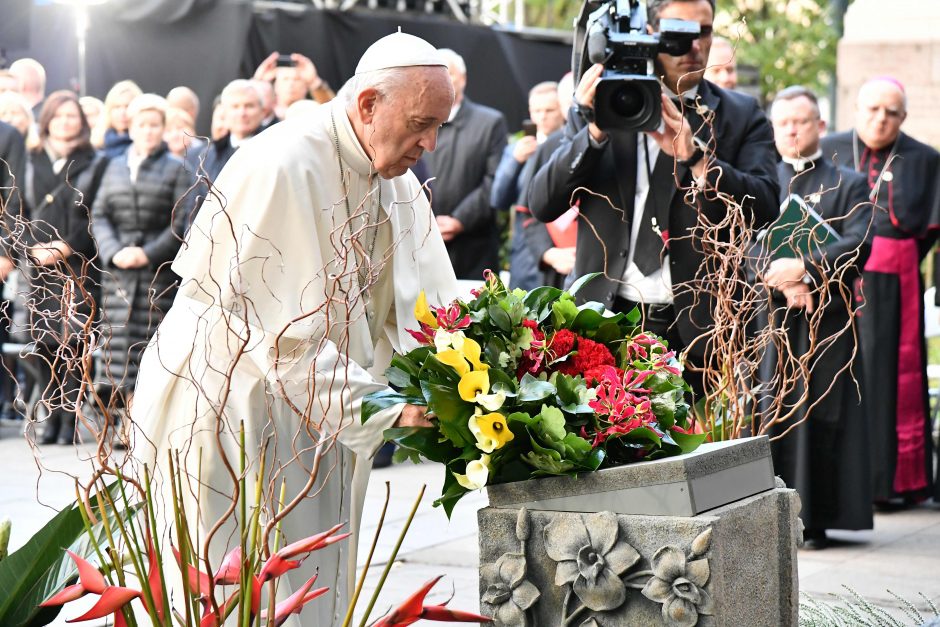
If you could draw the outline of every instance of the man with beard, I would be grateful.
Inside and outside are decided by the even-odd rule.
[[[920,263],[935,243],[940,225],[940,153],[900,131],[907,114],[904,87],[896,80],[887,76],[868,80],[858,92],[855,129],[826,137],[822,143],[823,152],[840,164],[861,172],[867,179],[872,201],[877,205],[871,254],[864,268],[862,293],[865,301],[859,327],[863,358],[879,363],[877,372],[869,370],[863,383],[871,435],[873,492],[876,504],[910,504],[928,497],[933,483],[932,450],[928,404],[924,331],[923,288]]]

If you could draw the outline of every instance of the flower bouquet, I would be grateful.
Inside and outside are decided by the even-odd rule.
[[[488,271],[485,283],[470,302],[456,300],[445,306],[430,308],[422,291],[414,310],[419,329],[408,332],[422,345],[405,355],[395,355],[386,373],[391,389],[369,395],[363,403],[362,421],[398,402],[426,406],[436,428],[391,428],[384,435],[398,444],[397,460],[424,458],[446,464],[443,494],[434,504],[443,506],[448,517],[457,501],[466,493],[486,485],[550,475],[573,475],[606,467],[692,452],[706,437],[695,428],[683,395],[688,390],[675,355],[661,338],[638,329],[639,312],[611,314],[600,303],[575,304],[574,295],[593,275],[584,276],[568,291],[546,286],[530,291],[508,290],[496,275]]]

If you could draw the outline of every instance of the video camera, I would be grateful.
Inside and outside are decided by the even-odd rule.
[[[676,57],[687,54],[700,34],[700,24],[691,20],[661,19],[659,33],[647,34],[645,6],[641,9],[639,0],[586,0],[576,23],[572,68],[576,81],[593,63],[603,63],[605,68],[594,99],[594,120],[598,127],[607,131],[640,132],[658,129],[661,121],[661,86],[654,69],[656,56],[662,52]]]

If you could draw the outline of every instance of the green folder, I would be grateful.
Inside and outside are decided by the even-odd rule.
[[[766,235],[767,246],[774,258],[797,257],[809,256],[811,252],[841,240],[841,236],[811,207],[809,207],[799,195],[791,194],[780,206],[781,215],[769,228]]]

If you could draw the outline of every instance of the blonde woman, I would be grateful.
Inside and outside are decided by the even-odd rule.
[[[131,142],[128,132],[129,121],[127,114],[127,108],[131,101],[142,93],[140,87],[132,81],[126,80],[116,83],[109,91],[104,102],[104,109],[98,120],[92,139],[92,144],[101,151],[109,158],[114,158],[124,154]]]
[[[169,152],[164,140],[167,107],[164,98],[155,94],[144,94],[134,99],[128,108],[129,132],[132,142],[125,155],[112,160],[105,171],[92,212],[92,232],[97,243],[103,272],[101,284],[102,336],[102,364],[98,371],[113,391],[111,397],[118,406],[128,407],[136,379],[139,356],[175,297],[176,279],[168,264],[177,254],[192,206],[194,177],[186,168],[182,160]]]
[[[39,146],[39,139],[34,117],[27,100],[17,92],[7,91],[0,94],[0,121],[6,122],[16,128],[25,139],[28,151]]]

